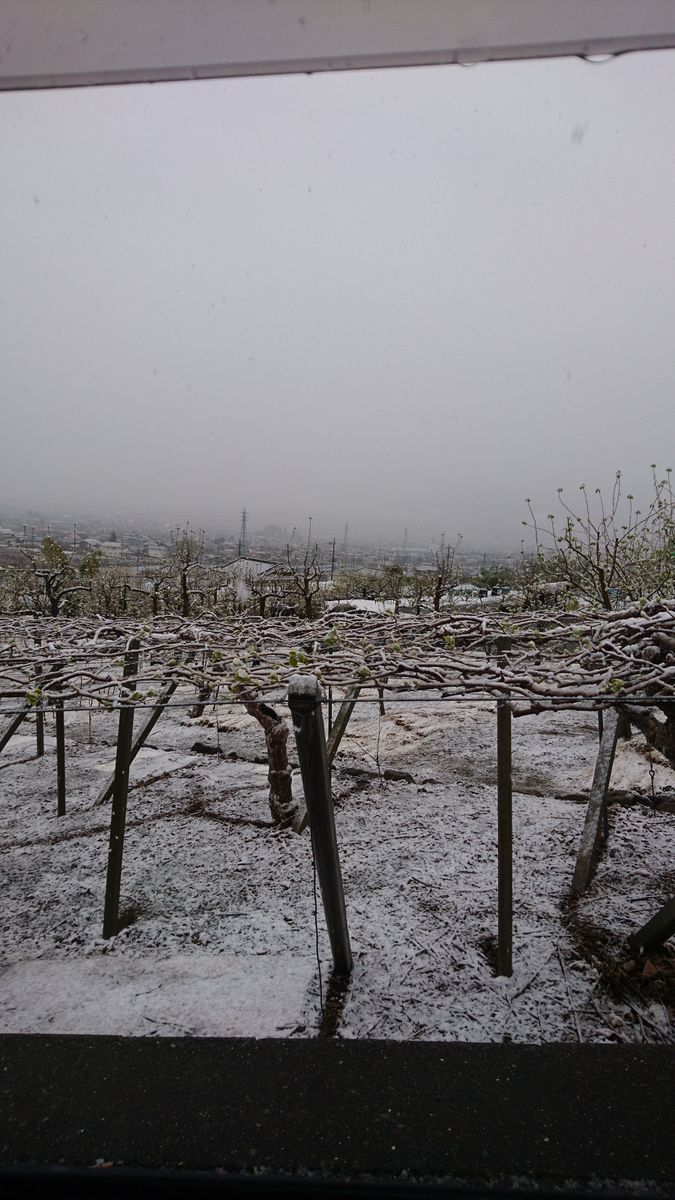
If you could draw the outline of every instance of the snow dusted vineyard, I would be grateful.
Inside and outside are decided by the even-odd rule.
[[[326,686],[384,686],[390,691],[441,689],[447,698],[472,695],[564,707],[603,697],[675,696],[675,603],[654,603],[649,606],[600,615],[534,614],[507,619],[471,614],[412,618],[359,613],[335,614],[312,622],[290,619],[157,619],[150,623],[75,619],[50,620],[19,618],[0,620],[0,702],[90,702],[107,704],[129,698],[129,681],[122,678],[123,659],[131,637],[136,639],[142,655],[139,679],[145,686],[133,688],[133,702],[152,700],[157,687],[172,681],[228,696],[276,694],[296,671],[314,672]],[[497,639],[507,636],[510,644],[507,658],[499,650]]]
[[[597,705],[620,702],[633,721],[646,717],[666,731],[675,695],[675,605],[657,605],[597,616],[542,613],[502,620],[468,614],[414,618],[345,613],[312,622],[293,620],[159,620],[146,624],[83,620],[12,619],[0,622],[0,737],[14,713],[27,714],[0,756],[3,813],[0,1017],[2,1030],[218,1035],[224,1034],[513,1040],[672,1041],[675,989],[672,953],[667,950],[638,960],[626,950],[626,938],[675,892],[675,779],[666,756],[637,736],[618,745],[610,796],[610,835],[590,889],[572,904],[568,895],[597,753]],[[317,956],[310,838],[270,822],[263,738],[241,701],[265,698],[283,714],[286,681],[297,672],[315,672],[338,703],[353,684],[363,688],[333,768],[333,790],[355,969],[341,1004],[324,1006],[330,954],[319,911]],[[148,709],[170,684],[174,695],[132,766],[119,934],[105,941],[100,936],[109,824],[108,810],[94,803],[114,764],[120,701]],[[507,699],[516,715],[513,738],[514,838],[514,976],[494,976],[496,798],[495,701]],[[55,815],[54,711],[61,702],[66,710],[67,813]],[[45,716],[45,755],[36,759],[34,722]]]

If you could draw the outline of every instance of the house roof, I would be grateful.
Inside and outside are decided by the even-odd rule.
[[[277,568],[279,564],[273,562],[262,560],[258,560],[242,556],[225,565],[223,571],[233,576],[242,577],[248,575],[253,575],[257,576],[265,574]]]

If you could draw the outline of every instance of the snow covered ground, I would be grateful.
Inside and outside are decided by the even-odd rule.
[[[0,1029],[5,1032],[59,1032],[179,1035],[315,1036],[330,1029],[339,1036],[477,1041],[673,1041],[675,1025],[673,954],[668,953],[634,964],[622,943],[675,891],[675,813],[629,801],[650,791],[649,765],[642,738],[619,744],[611,786],[624,802],[610,806],[610,839],[592,886],[574,909],[566,904],[597,750],[597,724],[593,714],[564,713],[514,720],[514,976],[495,978],[493,958],[496,927],[496,724],[493,704],[430,701],[388,703],[382,719],[375,704],[357,705],[333,770],[336,815],[355,968],[347,993],[321,1017],[310,837],[270,827],[263,736],[255,720],[236,707],[214,709],[192,720],[182,708],[162,717],[132,768],[122,890],[124,929],[110,942],[101,938],[109,811],[93,802],[113,763],[117,718],[103,711],[67,715],[67,815],[57,818],[53,726],[48,726],[45,758],[35,759],[34,733],[26,723],[0,756],[0,871]],[[657,795],[675,810],[675,776],[655,754]],[[325,999],[331,958],[318,902],[318,943]],[[380,780],[385,768],[408,772],[414,782]],[[221,756],[191,751],[196,740],[215,748],[219,738]]]

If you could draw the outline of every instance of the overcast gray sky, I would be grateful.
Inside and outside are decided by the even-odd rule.
[[[309,513],[326,537],[348,521],[354,533],[463,534],[476,545],[518,544],[526,494],[546,513],[559,486],[608,484],[618,466],[638,494],[653,461],[666,468],[675,456],[675,52],[655,52],[593,65],[571,60],[302,76],[0,95],[3,183],[0,192],[0,362],[2,421],[0,503],[167,508],[178,520],[216,514],[234,528],[245,505],[255,527],[270,519],[301,525]]]

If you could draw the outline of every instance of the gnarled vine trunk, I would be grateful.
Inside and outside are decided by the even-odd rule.
[[[245,702],[245,707],[248,713],[256,718],[263,728],[266,740],[268,761],[269,799],[272,818],[275,824],[285,826],[290,824],[296,812],[296,807],[292,797],[291,770],[288,759],[287,742],[289,731],[286,721],[268,705],[260,702]]]
[[[620,711],[626,715],[632,723],[638,727],[646,739],[647,743],[663,755],[668,761],[675,770],[675,705],[667,704],[658,705],[665,716],[665,720],[660,720],[654,713],[654,709],[636,705],[626,704],[620,706]]]

